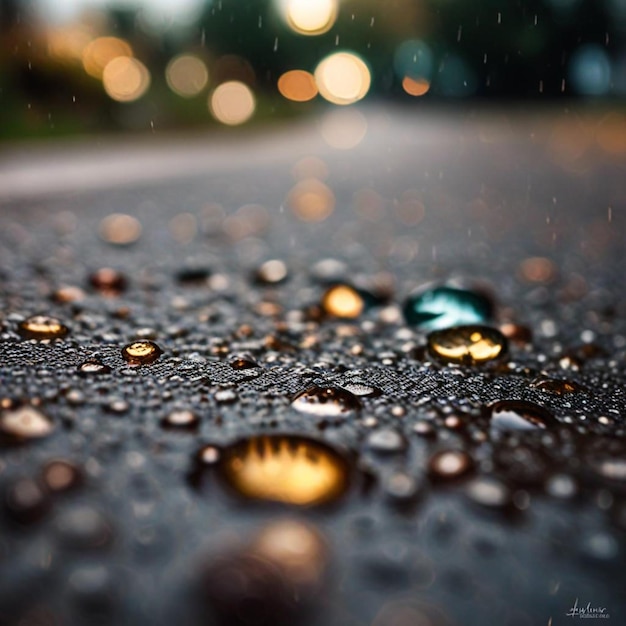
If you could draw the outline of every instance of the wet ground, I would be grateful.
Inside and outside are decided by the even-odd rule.
[[[0,414],[0,624],[261,624],[388,625],[569,624],[585,610],[612,624],[626,623],[622,578],[626,526],[624,244],[624,139],[606,114],[459,115],[366,109],[334,127],[310,122],[265,134],[101,142],[3,152],[0,163],[0,255],[1,261]]]

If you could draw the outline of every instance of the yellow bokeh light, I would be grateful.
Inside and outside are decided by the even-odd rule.
[[[405,76],[402,82],[402,86],[405,92],[410,95],[416,97],[425,95],[430,89],[430,84],[428,80],[424,79],[415,79],[408,76]]]
[[[326,219],[333,212],[335,205],[335,198],[331,189],[326,185],[320,181],[315,179],[304,179],[295,184],[290,191],[287,198],[287,202],[294,213],[298,218],[306,222],[320,222]]]
[[[48,32],[48,51],[50,55],[62,59],[68,59],[81,61],[83,57],[83,52],[92,39],[92,35],[86,27],[72,26],[68,27],[55,29]]]
[[[166,71],[166,80],[169,87],[178,95],[182,97],[189,98],[196,96],[207,86],[209,78],[207,67],[202,59],[192,55],[179,55],[171,60],[167,66]]]
[[[99,37],[90,42],[84,49],[82,53],[83,66],[86,72],[90,75],[96,78],[102,78],[105,67],[113,60],[118,57],[131,57],[133,53],[131,46],[125,41],[116,37]]]
[[[327,32],[334,24],[337,18],[338,8],[338,4],[337,0],[286,0],[285,9],[286,20],[289,26],[297,33],[307,35],[318,35]]]
[[[119,102],[131,102],[136,100],[145,94],[150,84],[150,73],[143,63],[133,58],[121,56],[115,58],[106,65],[102,75],[103,85],[106,92],[111,98]]]
[[[318,91],[313,75],[303,70],[291,70],[281,75],[277,84],[279,92],[287,99],[297,102],[303,102],[311,100],[317,95]]]
[[[371,75],[369,69],[363,60],[355,54],[348,52],[338,52],[328,56],[319,63],[315,71],[315,79],[320,93],[326,100],[339,105],[349,105],[362,99],[367,93],[371,84]]]
[[[254,95],[250,88],[242,82],[236,81],[228,81],[218,86],[211,95],[209,103],[210,111],[217,120],[226,125],[238,125],[244,123],[253,115],[256,105]]]

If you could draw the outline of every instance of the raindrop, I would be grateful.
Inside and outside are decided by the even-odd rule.
[[[481,323],[491,319],[493,312],[493,304],[488,297],[478,292],[449,286],[428,286],[412,293],[407,298],[403,307],[404,316],[408,324],[427,331],[438,330],[460,325]]]
[[[79,373],[84,376],[93,375],[98,375],[107,374],[111,372],[111,368],[96,358],[92,358],[80,364],[78,368]]]
[[[162,351],[156,343],[146,340],[141,341],[137,341],[126,345],[122,350],[122,356],[130,365],[143,365],[152,363],[158,359],[162,353]]]
[[[114,297],[119,295],[126,290],[127,286],[126,278],[121,273],[114,269],[106,267],[99,269],[89,276],[89,283],[92,287],[103,295],[109,297]]]
[[[431,457],[428,464],[431,477],[438,480],[442,480],[455,479],[468,473],[474,468],[474,463],[471,457],[463,451],[445,450],[436,453]]]
[[[141,223],[135,218],[125,214],[119,214],[115,213],[106,217],[100,222],[99,233],[101,238],[106,242],[117,245],[128,245],[133,243],[138,240],[141,234]]]
[[[199,424],[199,418],[194,412],[188,409],[177,409],[172,411],[163,419],[162,423],[163,427],[168,428],[182,430],[195,430]]]
[[[558,379],[544,378],[538,378],[530,383],[530,386],[543,392],[559,395],[571,394],[581,390],[580,386],[573,382]]]
[[[626,458],[615,458],[596,459],[592,461],[591,466],[596,473],[603,477],[611,480],[626,481]]]
[[[335,387],[320,387],[314,386],[300,392],[292,400],[291,405],[297,410],[301,412],[322,417],[346,417],[362,408],[362,404],[358,397],[347,390]]]
[[[557,426],[558,422],[550,412],[544,408],[531,402],[519,400],[503,400],[490,405],[491,423],[492,427],[498,430],[509,431],[534,430]]]
[[[433,332],[428,336],[428,351],[436,360],[446,363],[469,365],[478,365],[492,361],[507,353],[507,340],[498,330],[484,326],[471,325],[450,328]]]
[[[30,339],[41,340],[59,338],[65,337],[69,333],[69,329],[57,318],[46,315],[34,315],[20,322],[18,326],[18,332],[23,338]]]
[[[270,285],[284,282],[288,276],[288,270],[286,264],[281,260],[273,259],[265,262],[256,270],[254,278],[257,283]]]
[[[331,286],[324,294],[321,301],[322,308],[327,315],[345,319],[354,319],[359,317],[365,308],[365,301],[361,294],[354,288],[348,285],[342,284]]]
[[[349,480],[348,463],[337,451],[323,443],[306,437],[281,435],[253,436],[236,443],[225,449],[219,462],[220,473],[225,483],[238,494],[247,498],[303,506],[311,506],[335,501],[347,491]]]
[[[54,425],[51,419],[35,407],[28,405],[23,406],[12,410],[3,411],[0,415],[0,432],[9,437],[18,440],[26,440],[43,438],[49,435],[54,429]]]
[[[259,364],[251,357],[247,355],[242,355],[238,356],[235,356],[230,359],[229,362],[230,367],[236,370],[243,370],[247,369],[258,368]]]
[[[37,521],[43,517],[48,510],[50,505],[50,501],[48,496],[38,483],[31,479],[24,478],[16,481],[9,486],[5,494],[5,502],[9,515],[19,523],[32,523]]]
[[[377,397],[381,396],[383,392],[378,388],[372,385],[365,383],[352,381],[343,385],[343,388],[356,396],[361,397]]]
[[[483,477],[482,476],[474,479],[467,484],[465,491],[466,494],[471,501],[484,507],[498,509],[509,506],[512,501],[512,495],[510,490],[504,483],[493,477]]]
[[[374,452],[381,454],[391,454],[401,452],[406,449],[406,441],[402,435],[397,431],[390,428],[380,429],[370,433],[367,438],[366,443],[367,447]]]
[[[69,461],[59,459],[48,462],[43,469],[43,482],[50,491],[55,492],[63,492],[68,491],[79,485],[82,481],[82,474],[78,467]]]

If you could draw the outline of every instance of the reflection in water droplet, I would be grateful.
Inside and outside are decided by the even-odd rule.
[[[490,406],[491,420],[491,426],[499,430],[512,431],[544,429],[558,425],[558,422],[549,411],[542,407],[531,402],[519,400],[505,400],[496,402]]]
[[[502,508],[511,504],[512,500],[512,495],[510,490],[503,482],[491,477],[477,477],[470,482],[466,487],[466,494],[472,501],[480,505],[490,508]]]
[[[443,362],[468,365],[476,365],[488,362],[504,355],[507,350],[507,342],[504,336],[497,330],[485,326],[472,325],[468,326],[461,326],[433,332],[428,336],[428,350],[433,357]]]
[[[163,420],[162,424],[165,428],[169,428],[183,430],[193,430],[197,428],[199,423],[199,418],[194,412],[188,409],[179,409],[171,411]]]
[[[317,505],[334,501],[344,494],[348,486],[348,464],[338,452],[323,443],[305,437],[272,435],[268,436],[255,436],[235,444],[224,451],[219,465],[223,479],[237,493],[248,498],[304,506]]]
[[[91,286],[105,296],[113,297],[119,295],[126,290],[127,284],[126,278],[122,274],[116,270],[111,268],[106,267],[96,270],[89,278],[89,282]]]
[[[408,324],[426,330],[438,330],[460,325],[481,323],[491,319],[493,312],[493,305],[489,298],[480,293],[463,289],[447,286],[435,286],[421,289],[408,296],[403,307],[403,313]]]
[[[343,385],[343,388],[356,396],[363,397],[378,397],[382,395],[382,390],[372,385],[366,383],[358,382],[349,382]]]
[[[34,407],[27,405],[15,409],[4,411],[0,416],[0,432],[10,437],[20,440],[36,439],[48,436],[54,429],[54,425],[50,418]]]
[[[293,399],[291,404],[296,409],[301,412],[324,417],[346,417],[351,413],[359,410],[363,407],[360,401],[355,395],[344,389],[328,386],[330,387],[311,387],[297,394]]]
[[[466,453],[462,451],[449,450],[446,450],[435,453],[430,459],[429,464],[430,476],[436,479],[453,479],[461,476],[471,471],[474,465],[472,458]]]
[[[18,332],[23,338],[41,340],[48,339],[61,338],[65,336],[69,333],[69,329],[61,321],[54,317],[45,315],[34,315],[20,322],[18,326]]]
[[[366,443],[368,448],[373,451],[380,454],[389,454],[401,452],[406,448],[407,443],[403,436],[396,430],[389,428],[380,429],[370,433],[367,438]]]
[[[78,368],[80,374],[85,375],[96,374],[94,375],[103,374],[107,374],[111,372],[111,368],[97,359],[93,358],[80,364]]]
[[[158,345],[151,341],[143,340],[145,341],[139,341],[128,344],[122,349],[122,355],[125,360],[132,365],[139,365],[150,364],[157,360],[162,353],[162,351]]]
[[[265,284],[278,284],[286,280],[288,275],[288,269],[286,265],[282,260],[275,259],[271,259],[264,262],[257,270],[255,274],[255,278],[258,283]]]
[[[243,370],[247,369],[258,368],[259,364],[251,357],[246,355],[242,355],[240,356],[236,356],[230,359],[229,362],[230,367],[236,370]]]

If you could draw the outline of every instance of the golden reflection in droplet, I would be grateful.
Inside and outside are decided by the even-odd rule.
[[[351,286],[341,284],[330,287],[325,293],[322,299],[322,307],[327,314],[336,317],[347,319],[355,319],[361,314],[364,308],[364,301],[360,294]]]
[[[220,466],[224,480],[239,494],[248,498],[302,506],[311,506],[330,502],[338,498],[346,491],[348,484],[348,469],[346,461],[333,449],[317,441],[303,437],[275,435],[269,436],[255,436],[232,446],[224,452]]]
[[[617,155],[622,155],[626,153],[626,113],[614,111],[607,114],[600,122],[597,127],[595,137],[598,144],[602,149],[610,154]]]
[[[314,178],[322,181],[328,178],[329,172],[328,166],[324,160],[316,156],[306,156],[299,159],[294,165],[291,170],[291,174],[295,180],[300,180],[310,178]]]
[[[306,102],[316,97],[318,90],[313,75],[306,71],[297,69],[288,71],[282,74],[278,80],[277,87],[282,96],[295,102]]]
[[[321,222],[328,218],[333,212],[335,205],[335,198],[331,189],[319,180],[310,178],[300,181],[293,186],[288,195],[287,202],[294,214],[300,219],[306,222]]]
[[[142,230],[140,222],[136,218],[125,214],[115,213],[106,217],[100,222],[99,231],[100,237],[105,241],[112,244],[123,245],[127,245],[133,243],[139,239]]]
[[[555,264],[550,259],[543,257],[531,257],[524,260],[520,263],[519,270],[520,277],[527,282],[548,284],[555,279],[557,271]]]
[[[95,78],[101,78],[105,68],[111,61],[118,57],[132,57],[133,53],[131,46],[125,41],[116,37],[99,37],[90,42],[84,49],[82,54],[83,66],[86,72]]]
[[[297,33],[305,35],[318,35],[327,32],[334,24],[337,18],[338,8],[338,0],[286,0],[285,14],[288,25]]]
[[[410,95],[417,97],[425,95],[429,91],[430,87],[430,82],[425,79],[415,79],[405,75],[402,82],[402,86],[405,92]]]
[[[149,87],[151,80],[149,71],[143,63],[136,59],[129,57],[119,56],[109,62],[104,69],[102,76],[103,85],[106,92],[112,99],[121,102],[131,102],[136,100],[145,94]]]
[[[229,81],[218,86],[211,95],[209,103],[211,113],[221,123],[232,126],[242,124],[249,120],[253,114],[256,106],[254,95],[249,87],[243,83],[238,81]]]
[[[348,52],[337,52],[328,56],[319,63],[314,74],[320,94],[327,100],[337,105],[349,105],[362,99],[368,92],[371,82],[370,70],[362,59],[355,54]]]
[[[168,64],[166,70],[166,81],[171,90],[181,97],[190,98],[198,95],[208,85],[209,75],[206,65],[202,59],[192,55],[184,54],[174,57]]]
[[[498,330],[487,327],[475,325],[468,325],[449,328],[431,333],[428,338],[428,349],[431,355],[439,360],[449,363],[472,365],[478,365],[498,358],[506,352],[507,344],[505,337]]]
[[[364,138],[367,132],[368,125],[365,116],[360,112],[354,109],[335,110],[325,114],[321,121],[320,132],[325,142],[331,147],[342,150],[349,150],[357,146]]]
[[[133,365],[142,365],[152,363],[158,359],[162,353],[162,351],[158,345],[151,341],[147,340],[141,340],[126,345],[122,350],[122,356],[127,362]]]

